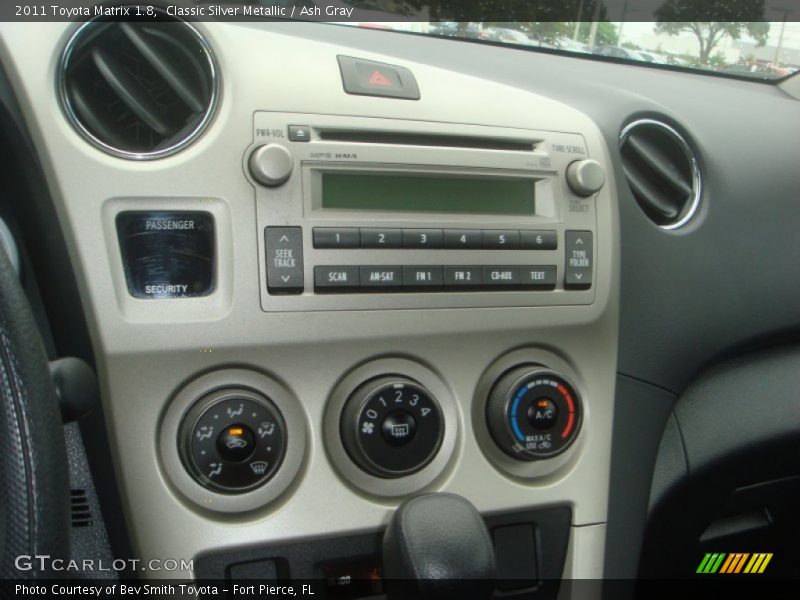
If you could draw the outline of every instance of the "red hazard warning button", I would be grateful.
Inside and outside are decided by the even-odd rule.
[[[370,85],[389,87],[393,87],[392,82],[382,73],[378,70],[374,70],[368,81]]]
[[[416,81],[410,70],[403,67],[341,55],[337,57],[339,64],[345,92],[351,94],[377,96],[416,100],[420,98],[420,92]]]

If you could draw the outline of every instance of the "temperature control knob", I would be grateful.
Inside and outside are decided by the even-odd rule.
[[[603,186],[605,182],[605,175],[603,167],[595,160],[588,159],[573,161],[567,168],[566,175],[567,182],[571,190],[576,194],[580,196],[587,197],[597,193]]]
[[[293,157],[287,149],[277,144],[268,144],[256,148],[250,156],[248,163],[250,172],[254,179],[265,186],[275,187],[285,183],[291,175],[293,168]]]
[[[343,444],[352,460],[366,472],[385,478],[395,478],[412,474],[426,466],[436,454],[441,444],[444,431],[444,422],[439,404],[429,391],[413,380],[396,376],[385,376],[366,382],[354,391],[345,405],[340,422],[340,431]]]
[[[564,451],[573,441],[577,435],[581,424],[581,404],[575,388],[561,375],[553,371],[533,365],[516,367],[502,375],[495,384],[490,394],[486,410],[487,423],[493,439],[500,449],[516,459],[528,461],[552,457]]]
[[[184,418],[181,428],[181,454],[185,465],[196,481],[205,487],[222,493],[241,493],[263,485],[277,472],[284,456],[287,436],[284,421],[278,409],[266,398],[249,390],[229,389],[214,393],[214,397],[207,397],[194,405]]]

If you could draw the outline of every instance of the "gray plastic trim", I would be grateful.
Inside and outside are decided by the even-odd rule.
[[[298,401],[283,386],[267,376],[252,371],[236,369],[213,372],[199,377],[178,392],[166,411],[159,431],[159,454],[161,465],[170,481],[181,495],[191,503],[205,510],[227,513],[243,512],[263,508],[283,494],[294,482],[302,464],[306,449],[306,424],[304,415]],[[260,487],[240,494],[219,493],[202,486],[190,475],[181,461],[179,449],[181,445],[179,438],[180,427],[185,415],[199,402],[205,405],[218,401],[220,397],[213,392],[234,389],[249,389],[269,399],[278,409],[285,422],[287,445],[283,461],[276,474]]]
[[[438,478],[452,461],[458,435],[460,418],[452,393],[437,375],[428,368],[416,362],[403,358],[384,358],[361,365],[346,375],[334,388],[326,409],[324,419],[324,434],[328,455],[344,479],[367,495],[382,497],[395,497],[404,496],[424,489]],[[345,404],[355,390],[367,381],[384,375],[398,375],[416,381],[429,391],[439,403],[443,418],[444,432],[438,452],[428,464],[419,471],[410,475],[393,479],[381,478],[368,473],[355,464],[345,450],[340,434],[340,420]]]
[[[0,217],[0,245],[5,251],[12,266],[17,276],[20,277],[21,271],[21,266],[19,253],[17,244],[12,232],[4,220]]]
[[[630,123],[623,128],[619,136],[620,146],[624,143],[631,131],[639,126],[654,126],[662,128],[674,138],[678,143],[689,162],[692,175],[692,186],[693,194],[688,206],[675,222],[658,226],[663,230],[673,230],[682,227],[691,221],[699,208],[702,195],[702,177],[698,161],[694,152],[691,147],[682,135],[672,127],[660,121],[653,119],[639,119]]]
[[[203,117],[195,128],[181,141],[156,152],[147,152],[141,153],[126,151],[115,147],[99,139],[85,127],[75,112],[68,97],[66,86],[66,68],[77,41],[89,27],[96,25],[99,19],[93,19],[82,24],[72,35],[65,46],[56,69],[56,87],[61,108],[70,124],[84,139],[97,148],[115,157],[132,160],[143,161],[159,159],[175,154],[195,141],[206,129],[215,115],[221,92],[217,63],[212,49],[205,37],[194,27],[189,22],[177,20],[176,24],[182,24],[194,35],[203,48],[211,73],[212,89],[210,101]]]

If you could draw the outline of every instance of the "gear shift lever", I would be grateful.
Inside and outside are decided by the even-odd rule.
[[[478,600],[491,599],[494,585],[495,563],[493,546],[485,524],[474,506],[462,496],[446,493],[420,495],[404,502],[396,511],[385,533],[383,541],[383,570],[389,600],[416,598],[423,599],[466,598]]]

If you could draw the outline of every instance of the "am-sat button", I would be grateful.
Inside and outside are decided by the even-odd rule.
[[[362,288],[396,288],[402,286],[402,268],[398,266],[362,266],[360,269],[360,280]]]

